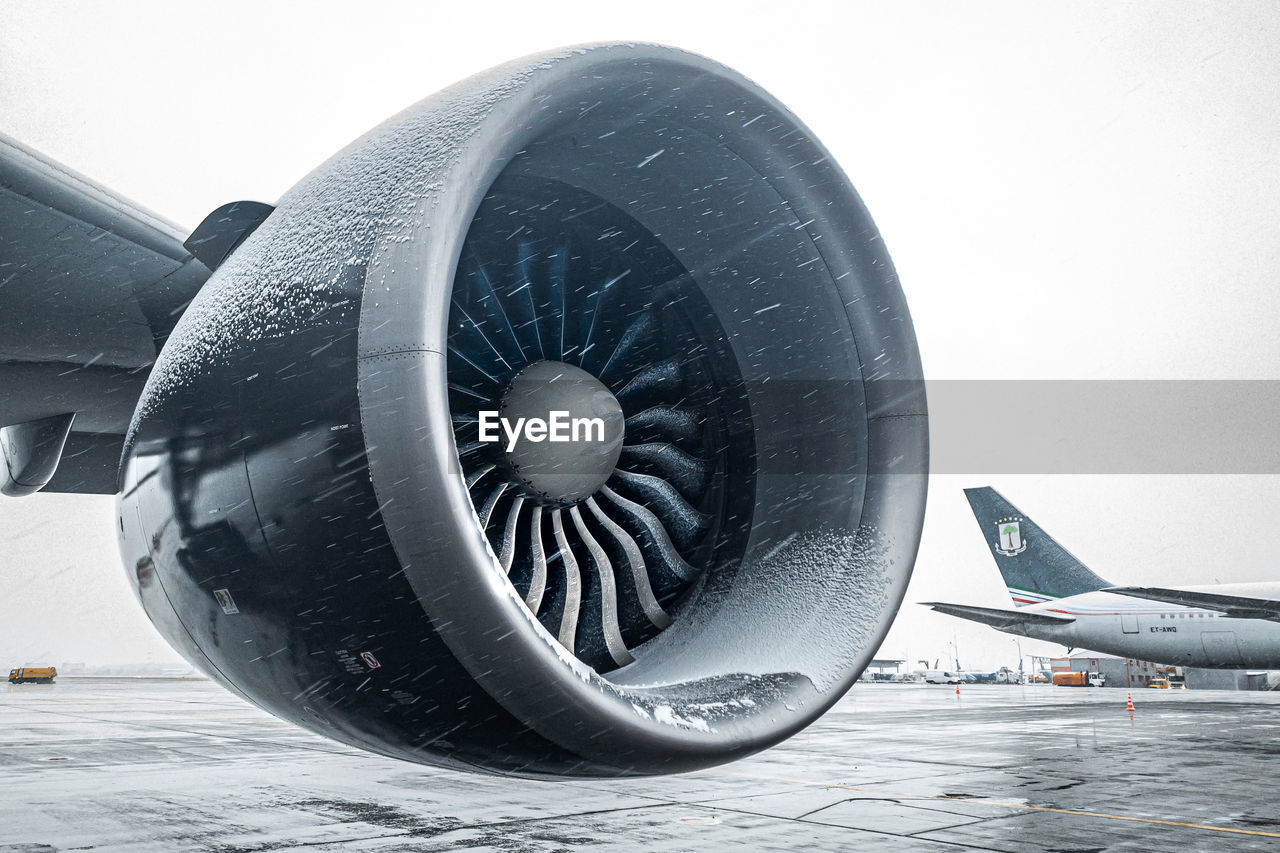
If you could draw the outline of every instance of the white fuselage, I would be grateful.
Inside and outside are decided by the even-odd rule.
[[[1075,621],[1058,625],[1021,625],[1000,630],[1060,644],[1169,665],[1228,669],[1239,668],[1280,669],[1280,623],[1269,620],[1232,618],[1211,610],[1169,604],[1099,591],[1030,604],[1020,610],[1071,616]]]

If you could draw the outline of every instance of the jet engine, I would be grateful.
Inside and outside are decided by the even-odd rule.
[[[118,505],[121,549],[138,597],[166,639],[216,681],[279,717],[356,747],[412,761],[519,775],[623,776],[696,770],[765,749],[809,725],[846,691],[877,649],[901,601],[920,538],[927,477],[927,416],[913,326],[883,240],[847,178],[806,126],[760,87],[712,61],[667,47],[614,44],[567,49],[501,65],[420,102],[350,145],[270,206],[230,205],[188,243],[216,270],[175,325],[148,377],[125,441]]]

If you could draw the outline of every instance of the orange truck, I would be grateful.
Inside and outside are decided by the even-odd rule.
[[[1077,672],[1059,672],[1052,675],[1052,683],[1057,686],[1090,687],[1100,687],[1105,686],[1105,676],[1099,673]]]
[[[53,683],[57,674],[56,667],[26,667],[22,668],[11,669],[8,680],[11,684],[18,684],[26,682],[45,683]]]

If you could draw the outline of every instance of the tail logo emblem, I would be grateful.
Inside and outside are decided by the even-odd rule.
[[[1005,556],[1014,556],[1024,551],[1027,546],[1026,541],[1022,538],[1020,528],[1021,517],[1003,518],[996,522],[997,536],[994,544],[996,553]]]

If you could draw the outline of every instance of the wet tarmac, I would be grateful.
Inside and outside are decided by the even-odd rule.
[[[1131,720],[1122,690],[987,686],[946,687],[862,684],[805,733],[765,753],[725,767],[683,776],[624,781],[534,782],[435,770],[372,756],[338,745],[276,720],[208,682],[62,678],[56,685],[0,685],[0,851],[92,850],[209,851],[666,850],[950,850],[1046,851],[1280,849],[1273,762],[1280,756],[1280,694],[1139,690]]]

